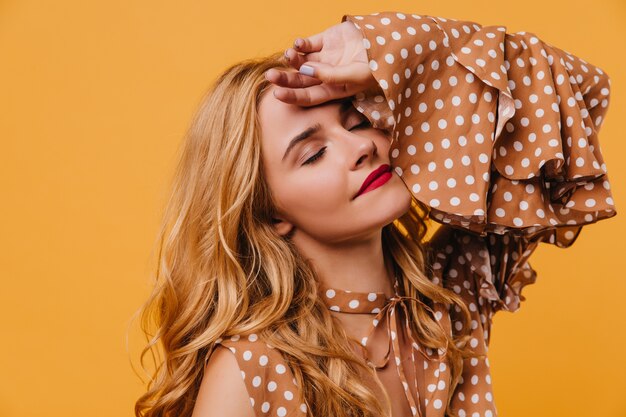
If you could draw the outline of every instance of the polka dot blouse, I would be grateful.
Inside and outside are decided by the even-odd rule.
[[[487,355],[493,314],[500,310],[515,312],[523,301],[522,288],[537,278],[527,259],[541,241],[566,248],[576,240],[582,226],[616,215],[598,137],[609,103],[610,79],[603,70],[526,32],[508,34],[505,27],[431,16],[387,12],[364,16],[343,16],[362,32],[370,68],[379,86],[355,96],[354,105],[377,127],[392,131],[391,164],[414,197],[431,208],[431,217],[442,224],[428,244],[428,271],[433,283],[452,290],[466,302],[472,318],[470,346],[476,353]],[[384,293],[362,293],[344,289],[320,287],[320,296],[331,311],[372,315],[370,336],[361,339],[365,358],[378,368],[393,367],[400,392],[390,392],[392,399],[403,399],[399,416],[444,417],[450,379],[445,349],[423,349],[411,334],[402,312],[419,300],[401,295],[396,278],[395,295],[387,300]],[[300,398],[298,385],[280,353],[253,334],[225,337],[217,341],[235,354],[256,416],[306,416],[308,407]],[[466,358],[460,383],[455,389],[450,406],[461,416],[497,416],[488,359]],[[459,308],[436,304],[430,312],[448,333],[464,331]],[[384,359],[367,357],[368,338],[386,328],[390,351]],[[402,351],[397,336],[400,331],[411,339],[410,355]]]

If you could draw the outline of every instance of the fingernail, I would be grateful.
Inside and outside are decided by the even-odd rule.
[[[308,65],[304,64],[299,68],[299,72],[302,74],[309,76],[313,76],[314,74],[314,68]]]
[[[303,44],[303,40],[299,38],[295,40],[294,45],[296,48],[300,48]]]

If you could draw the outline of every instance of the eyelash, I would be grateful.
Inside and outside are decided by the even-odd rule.
[[[310,158],[306,160],[303,164],[304,165],[312,164],[324,155],[326,147],[322,147],[324,148],[321,148],[319,152],[318,152]],[[365,120],[362,122],[350,129],[350,131],[357,128],[363,127],[370,124],[369,120]]]

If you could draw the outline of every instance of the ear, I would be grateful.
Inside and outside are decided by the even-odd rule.
[[[282,236],[285,236],[291,233],[294,228],[295,228],[293,224],[286,220],[281,219],[277,218],[272,218],[272,222],[275,229],[278,234]]]

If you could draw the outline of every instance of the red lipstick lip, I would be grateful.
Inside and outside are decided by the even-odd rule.
[[[382,164],[368,175],[364,181],[356,195],[353,197],[355,198],[361,194],[368,186],[371,183],[379,176],[384,173],[390,171],[390,165],[386,164]]]

